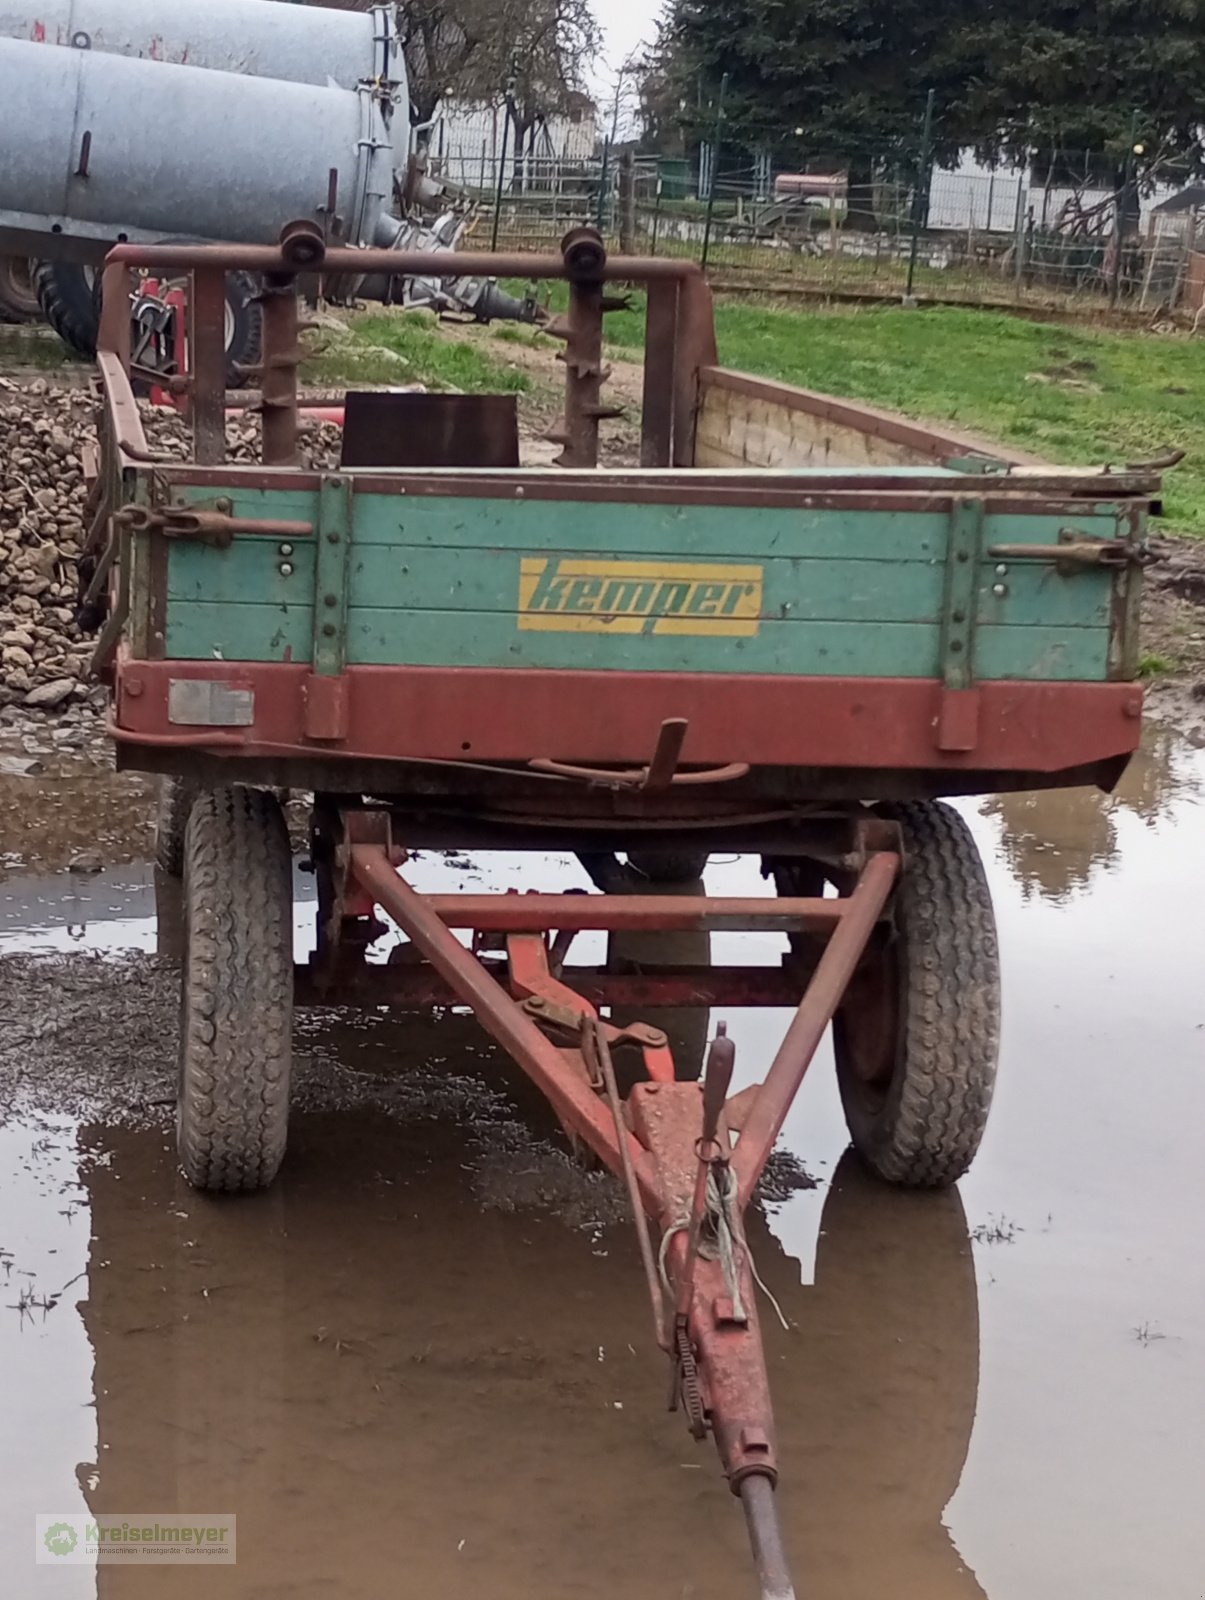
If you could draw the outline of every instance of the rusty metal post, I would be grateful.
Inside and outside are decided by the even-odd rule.
[[[298,430],[297,371],[299,364],[297,283],[293,274],[272,273],[265,276],[262,294],[263,315],[262,398],[263,459],[264,465],[290,465],[296,463]]]
[[[189,402],[195,460],[202,465],[222,464],[226,458],[225,415],[225,325],[226,303],[225,273],[221,268],[203,267],[191,273],[189,300],[189,335],[188,340],[190,379]]]
[[[602,272],[607,260],[602,237],[596,230],[584,227],[571,230],[562,241],[562,252],[570,284],[565,348],[560,357],[566,368],[563,445],[558,465],[575,468],[597,467],[599,423],[602,414],[601,387],[604,375],[602,352],[603,300]]]
[[[700,368],[718,364],[710,286],[702,276],[692,276],[681,280],[674,371],[673,438],[672,462],[674,466],[694,466],[696,416],[698,403]]]
[[[672,461],[675,362],[678,318],[679,286],[677,280],[654,281],[648,285],[647,296],[642,408],[641,467],[669,467]]]
[[[98,341],[98,349],[110,352],[119,359],[124,370],[128,375],[131,358],[131,334],[129,309],[130,291],[130,268],[123,260],[107,263],[103,270],[102,289],[102,303]]]

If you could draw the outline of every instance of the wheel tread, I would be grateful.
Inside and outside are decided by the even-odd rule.
[[[885,809],[903,828],[906,864],[897,893],[897,914],[908,922],[907,938],[912,957],[903,978],[901,1060],[883,1113],[869,1120],[859,1113],[843,1081],[842,1093],[856,1147],[875,1172],[889,1182],[915,1187],[946,1187],[968,1169],[983,1137],[993,1093],[1000,1033],[1000,993],[997,934],[988,885],[976,844],[962,816],[942,802],[907,802]]]
[[[196,1187],[223,1192],[266,1188],[279,1169],[286,1147],[291,1047],[292,983],[290,845],[279,803],[271,793],[236,787],[202,794],[192,807],[184,839],[186,918],[188,932],[181,1019],[178,1149],[185,1174]]]

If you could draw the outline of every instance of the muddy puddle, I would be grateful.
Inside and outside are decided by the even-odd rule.
[[[7,1594],[18,1600],[300,1600],[736,1598],[753,1592],[741,1519],[706,1448],[664,1413],[664,1372],[649,1343],[639,1263],[611,1180],[569,1163],[500,1057],[467,1020],[307,1013],[298,1023],[297,1115],[284,1174],[267,1196],[203,1201],[177,1178],[170,1138],[175,982],[166,891],[147,863],[147,794],[137,782],[75,770],[0,779],[6,833],[0,865],[0,1221],[0,1537]],[[1201,1594],[1205,1533],[1199,1513],[1205,1353],[1205,983],[1205,757],[1157,731],[1116,798],[1074,793],[973,802],[966,808],[990,863],[1001,928],[1007,1015],[994,1119],[978,1163],[955,1195],[913,1197],[869,1184],[848,1157],[829,1056],[819,1058],[783,1138],[816,1184],[767,1205],[750,1222],[756,1261],[791,1326],[764,1315],[780,1433],[783,1517],[801,1594],[812,1600],[1188,1600]],[[200,1575],[176,1568],[34,1566],[34,1513],[236,1512],[238,1564]],[[570,861],[426,857],[415,874],[422,887],[559,886],[585,882]],[[760,1076],[782,1029],[780,1013],[729,1013],[744,1082]],[[753,863],[721,858],[708,872],[713,892],[760,892]],[[715,959],[759,958],[744,941],[716,936]],[[100,826],[103,861],[78,865]]]

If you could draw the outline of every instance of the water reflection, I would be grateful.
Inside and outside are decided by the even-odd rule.
[[[367,1112],[302,1116],[280,1184],[268,1195],[228,1203],[185,1190],[164,1137],[91,1126],[80,1133],[93,1228],[84,1324],[95,1353],[96,1459],[79,1463],[76,1477],[93,1512],[151,1505],[237,1512],[240,1560],[221,1580],[230,1597],[331,1595],[366,1600],[393,1593],[510,1597],[673,1594],[720,1600],[749,1588],[743,1528],[709,1447],[693,1447],[678,1417],[665,1416],[662,1361],[647,1343],[643,1288],[629,1231],[588,1218],[566,1227],[556,1194],[536,1206],[501,1203],[483,1211],[466,1176],[478,1153],[457,1124],[419,1115],[408,1125]],[[825,1200],[813,1288],[759,1215],[750,1232],[760,1269],[792,1328],[766,1327],[782,1454],[784,1516],[805,1592],[819,1600],[863,1594],[973,1600],[982,1593],[941,1524],[974,1424],[978,1359],[977,1287],[958,1196],[899,1196],[868,1180],[847,1157]],[[176,1569],[103,1568],[96,1576],[99,1600],[164,1600],[195,1591],[195,1578]],[[453,1021],[489,1072],[471,1022]],[[430,1035],[420,1031],[405,1062],[432,1051]],[[457,1047],[442,1027],[439,1052]]]
[[[1128,814],[1138,817],[1152,830],[1172,802],[1205,797],[1205,770],[1199,757],[1166,729],[1156,726],[1148,729],[1142,752],[1133,760],[1112,796],[1091,788],[1026,792],[991,797],[979,803],[979,814],[1000,821],[999,851],[1027,900],[1036,897],[1060,904],[1087,889],[1097,871],[1108,871],[1118,862],[1118,820]]]

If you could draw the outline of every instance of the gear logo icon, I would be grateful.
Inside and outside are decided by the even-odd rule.
[[[46,1548],[52,1555],[63,1556],[71,1554],[78,1542],[78,1533],[69,1523],[59,1522],[50,1526],[44,1533],[43,1541]]]

